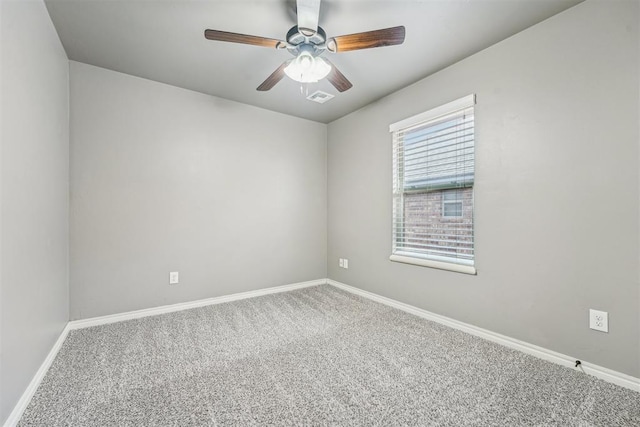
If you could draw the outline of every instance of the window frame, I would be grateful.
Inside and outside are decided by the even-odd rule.
[[[452,261],[452,258],[434,255],[424,255],[406,251],[396,248],[395,224],[392,222],[392,253],[389,259],[396,262],[440,269],[473,275],[477,274],[475,263],[475,224],[472,230],[473,242],[473,258],[469,260],[460,260]],[[389,126],[389,130],[392,135],[394,150],[396,146],[395,134],[415,126],[438,120],[438,119],[475,106],[476,100],[475,93],[394,123]],[[460,204],[462,216],[444,216],[444,194],[443,192],[441,219],[459,219],[464,217],[464,203]],[[398,172],[394,153],[393,170],[393,180],[399,180],[402,172]],[[392,206],[393,211],[398,209],[396,197],[396,187],[394,183],[394,194]],[[392,214],[392,221],[396,221],[396,215]],[[470,186],[474,193],[475,182]],[[403,189],[403,194],[411,192]],[[475,134],[474,136],[474,154],[475,152]],[[454,203],[461,203],[461,200]],[[473,175],[475,176],[475,169]]]
[[[464,202],[463,197],[455,200],[447,200],[445,196],[448,192],[452,193],[457,191],[457,189],[452,189],[450,190],[444,190],[442,193],[442,197],[441,204],[442,202],[441,215],[442,219],[460,219],[464,217]],[[460,204],[460,210],[459,208],[460,215],[446,215],[445,213],[446,211],[445,206],[453,204]]]

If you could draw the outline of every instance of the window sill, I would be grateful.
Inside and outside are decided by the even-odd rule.
[[[439,261],[393,254],[389,258],[391,261],[420,266],[440,269],[450,271],[473,275],[478,274],[474,266]]]

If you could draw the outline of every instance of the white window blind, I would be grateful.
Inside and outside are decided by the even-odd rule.
[[[474,112],[475,96],[471,95],[389,126],[393,136],[393,237],[392,260],[475,274],[474,258],[473,210],[474,158]]]

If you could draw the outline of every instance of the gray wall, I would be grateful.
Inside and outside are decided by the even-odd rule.
[[[70,62],[71,84],[71,319],[85,318],[223,295],[326,277],[326,126],[320,124],[75,62]],[[180,285],[170,286],[168,280],[169,271],[180,271]]]
[[[0,6],[1,24],[1,111],[0,228],[1,232],[0,305],[0,425],[5,421],[60,334],[68,319],[68,187],[69,169],[68,146],[68,61],[43,2],[1,2]]]
[[[640,376],[640,308],[639,261],[638,6],[637,2],[588,2],[573,8],[419,82],[332,123],[328,130],[328,269],[330,278],[465,322],[635,376]],[[476,122],[476,176],[475,201],[477,277],[468,275],[390,262],[392,173],[389,124],[471,93],[477,93]],[[609,311],[610,332],[606,334],[588,329],[588,308]],[[349,270],[338,268],[338,258],[349,258]]]

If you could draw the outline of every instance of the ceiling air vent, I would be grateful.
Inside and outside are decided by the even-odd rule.
[[[334,95],[318,90],[307,97],[308,100],[322,104],[328,101],[334,97]]]

